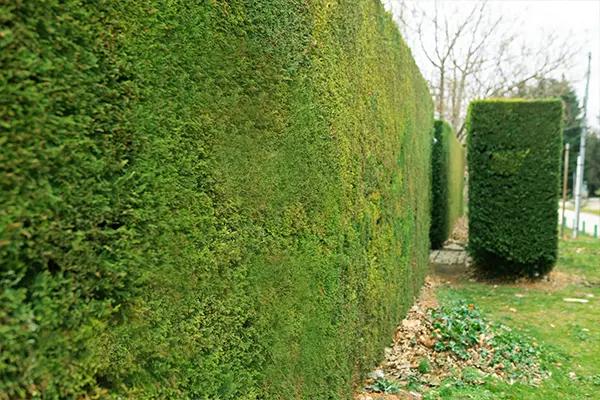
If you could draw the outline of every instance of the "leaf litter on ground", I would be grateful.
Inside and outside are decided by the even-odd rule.
[[[535,341],[505,325],[488,320],[475,305],[462,301],[439,306],[435,298],[434,289],[436,282],[433,278],[427,278],[419,299],[396,330],[393,345],[385,350],[385,360],[379,368],[383,372],[384,378],[371,379],[366,391],[379,391],[383,387],[377,384],[377,379],[398,382],[399,386],[411,389],[424,389],[437,387],[447,380],[458,380],[470,384],[482,384],[487,377],[499,379],[510,384],[518,382],[534,385],[538,385],[551,374],[543,366],[542,357],[544,350]]]

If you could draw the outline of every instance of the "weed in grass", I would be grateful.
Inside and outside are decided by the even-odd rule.
[[[482,372],[475,368],[471,367],[467,367],[462,370],[461,377],[462,381],[463,381],[468,384],[479,384],[483,383],[483,376]]]
[[[424,358],[419,362],[418,366],[418,370],[421,374],[425,374],[430,372],[431,368],[431,366],[428,359]]]
[[[408,378],[408,382],[406,386],[406,389],[413,392],[421,392],[426,384],[428,384],[419,376],[415,375]]]
[[[586,341],[591,338],[590,337],[590,333],[589,329],[581,327],[580,325],[576,324],[570,326],[571,330],[571,336],[581,341]]]
[[[366,387],[366,390],[373,392],[391,394],[400,393],[400,387],[398,383],[394,381],[384,378],[378,378],[374,383]]]

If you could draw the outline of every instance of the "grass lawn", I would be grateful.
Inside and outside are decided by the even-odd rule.
[[[581,212],[597,215],[600,215],[600,210],[596,208],[588,207],[582,207],[581,210]],[[567,205],[565,208],[568,210],[575,211],[575,208],[576,207]],[[559,206],[559,210],[562,210],[562,202]]]
[[[576,240],[563,240],[560,244],[560,257],[555,271],[561,278],[554,284],[501,284],[497,285],[475,282],[463,281],[438,288],[437,295],[441,304],[462,299],[477,305],[489,319],[499,321],[529,336],[549,350],[545,363],[553,375],[538,387],[521,384],[508,385],[493,379],[477,386],[467,384],[442,387],[424,397],[435,399],[561,399],[600,399],[600,240],[582,237]],[[564,302],[563,298],[579,298],[589,300],[585,304]]]
[[[598,215],[600,215],[600,210],[591,208],[584,207],[583,209],[582,207],[582,212]]]

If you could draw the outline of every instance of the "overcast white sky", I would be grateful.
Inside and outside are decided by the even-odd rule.
[[[572,38],[574,43],[579,43],[582,48],[573,68],[566,72],[566,76],[576,87],[580,101],[583,101],[585,85],[585,76],[587,65],[587,53],[592,52],[592,61],[590,87],[588,106],[588,121],[590,125],[600,127],[600,0],[490,0],[495,12],[502,13],[510,19],[521,20],[525,22],[518,25],[518,29],[535,44],[540,43],[546,32],[554,32],[560,36]],[[440,3],[464,4],[464,7],[458,7],[459,11],[467,14],[479,0],[436,0]],[[419,3],[420,7],[425,9],[433,6],[434,0],[404,0],[408,3]],[[417,57],[417,61],[423,72],[424,76],[429,76],[427,62]],[[384,0],[386,7],[394,13],[394,7],[403,0]]]

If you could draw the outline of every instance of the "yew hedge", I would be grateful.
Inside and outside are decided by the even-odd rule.
[[[430,235],[431,248],[439,249],[448,238],[458,218],[463,215],[463,200],[465,156],[463,146],[458,140],[451,126],[446,121],[436,120],[434,124],[434,143],[432,147],[432,201]]]
[[[315,399],[350,398],[353,384],[374,365],[424,278],[428,255],[432,106],[427,86],[390,16],[377,1],[341,2],[287,0],[245,1],[51,1],[16,1],[0,4],[0,88],[0,189],[0,399],[39,398]]]
[[[469,108],[468,125],[469,210],[469,251],[478,265],[489,272],[505,275],[540,275],[548,272],[556,262],[558,238],[557,230],[561,148],[562,144],[562,104],[560,100],[513,100],[493,99],[472,102]]]

